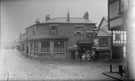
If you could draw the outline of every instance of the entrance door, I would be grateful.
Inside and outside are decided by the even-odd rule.
[[[123,46],[114,46],[112,49],[112,58],[115,59],[119,59],[123,58]]]
[[[74,60],[75,60],[75,51],[71,51],[71,59]]]
[[[50,44],[50,55],[53,59],[54,53],[54,42],[51,41]]]

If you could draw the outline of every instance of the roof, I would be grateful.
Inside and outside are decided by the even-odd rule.
[[[111,31],[105,29],[101,29],[98,31],[98,35],[96,36],[111,36]]]
[[[108,21],[107,17],[104,16],[101,20],[100,24],[99,24],[98,28],[99,32],[98,30],[98,35],[96,36],[111,36],[111,31],[108,30]],[[102,22],[105,21],[107,23]]]
[[[67,17],[55,17],[57,18],[53,18],[49,20],[44,22],[45,23],[88,23],[89,24],[91,23],[96,24],[91,21],[80,17],[70,17],[70,18],[69,22],[67,21]]]
[[[69,22],[67,21],[67,17],[58,17],[54,18],[51,18],[51,19],[44,22],[38,24],[34,24],[26,28],[27,29],[32,27],[36,25],[47,24],[53,23],[51,24],[56,23],[77,23],[80,24],[78,23],[85,24],[97,24],[95,23],[94,23],[90,20],[85,19],[80,17],[70,17],[70,18]]]

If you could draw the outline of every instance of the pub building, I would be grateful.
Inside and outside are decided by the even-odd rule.
[[[40,22],[38,18],[36,20],[35,24],[34,24],[30,26],[25,29],[26,30],[25,33],[21,34],[20,37],[20,45],[22,54],[26,55],[27,56],[40,57],[44,57],[48,59],[71,59],[76,60],[75,53],[78,49],[78,48],[88,50],[92,50],[93,40],[93,29],[95,28],[96,24],[97,23],[93,23],[89,18],[89,14],[88,12],[84,13],[84,16],[82,17],[70,17],[69,11],[67,14],[67,17],[61,17],[51,18],[50,15],[47,15],[44,22]]]

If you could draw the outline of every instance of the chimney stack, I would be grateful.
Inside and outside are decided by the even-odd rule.
[[[46,21],[50,20],[50,15],[46,15],[45,19]]]
[[[67,13],[67,22],[71,21],[70,20],[70,16],[68,11]]]
[[[40,23],[39,18],[36,18],[35,24],[39,24]]]
[[[89,14],[90,13],[86,12],[83,17],[84,19],[89,20]]]

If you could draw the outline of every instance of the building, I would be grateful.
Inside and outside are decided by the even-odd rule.
[[[89,20],[89,16],[88,12],[85,13],[83,17],[70,17],[69,11],[67,14],[67,17],[62,17],[50,18],[50,17],[48,14],[45,18],[45,21],[42,23],[40,23],[39,19],[37,19],[34,25],[30,26],[25,29],[27,31],[22,35],[20,35],[20,43],[22,50],[22,52],[26,55],[31,56],[35,56],[39,57],[40,56],[48,58],[59,59],[75,59],[75,51],[76,51],[78,47],[83,49],[87,49],[91,50],[93,43],[93,30],[96,24]]]
[[[126,51],[125,50],[126,46],[125,48],[126,44],[126,29],[124,25],[124,17],[123,13],[124,9],[122,4],[123,2],[123,0],[108,0],[108,19],[109,21],[108,26],[110,31],[111,29],[112,34],[111,32],[112,36],[112,45],[111,43],[112,47],[112,57],[110,58],[115,59],[123,59],[124,55],[125,57],[125,53]]]
[[[94,42],[95,56],[96,59],[105,60],[109,60],[110,59],[111,45],[111,33],[108,29],[108,21],[107,17],[103,17],[101,20],[100,24],[99,24],[96,37],[94,38]]]
[[[125,73],[127,77],[133,81],[134,81],[134,45],[133,47],[134,43],[134,37],[133,32],[134,32],[133,19],[132,17],[133,15],[134,1],[130,0],[108,0],[108,18],[109,22],[108,24],[109,28],[112,32],[112,59],[123,59],[124,56],[124,60],[122,65],[125,67]]]

